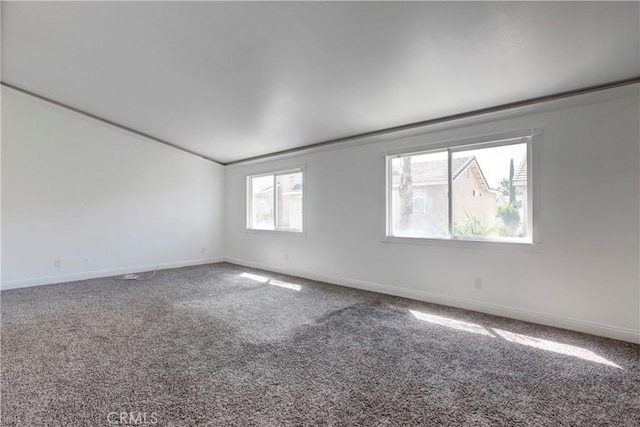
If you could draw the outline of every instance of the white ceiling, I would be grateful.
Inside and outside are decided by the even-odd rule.
[[[634,77],[640,75],[639,2],[546,3],[318,2],[293,3],[63,2],[2,2],[2,81],[172,143],[224,163],[375,130]]]

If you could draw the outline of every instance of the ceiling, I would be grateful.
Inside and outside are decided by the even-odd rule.
[[[2,81],[50,99],[163,140],[219,162],[225,163],[344,137],[516,101],[640,76],[640,11],[638,2],[538,3],[332,2],[223,3],[187,2],[2,2]]]

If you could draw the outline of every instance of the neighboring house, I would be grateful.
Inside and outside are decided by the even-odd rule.
[[[398,235],[402,235],[402,230],[410,231],[411,235],[421,234],[426,235],[435,235],[446,234],[448,219],[448,200],[447,189],[448,183],[447,160],[412,162],[412,209],[408,217],[402,218],[400,210],[401,203],[399,191],[393,191],[394,218],[398,219],[398,224],[394,225],[394,230]],[[496,220],[496,210],[501,194],[490,188],[475,156],[452,159],[453,187],[453,220],[455,224],[476,216],[482,224],[494,224]],[[393,178],[394,189],[399,188],[400,176],[400,171],[394,171]]]
[[[522,194],[517,197],[521,203],[521,208],[520,210],[521,218],[525,218],[526,214],[528,210],[528,204],[527,206],[528,196],[527,194],[528,188],[527,182],[528,178],[527,159],[525,155],[521,161],[518,167],[515,171],[513,181],[513,186],[516,188],[522,188]]]

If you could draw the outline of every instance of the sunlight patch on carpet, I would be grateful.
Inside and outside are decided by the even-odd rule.
[[[242,277],[246,278],[263,283],[269,282],[269,278],[267,277],[245,272],[240,275]]]
[[[528,346],[578,358],[589,361],[603,364],[617,368],[622,369],[620,366],[600,356],[589,350],[579,347],[555,342],[519,334],[497,329],[492,330],[501,337],[508,341]]]
[[[491,333],[486,330],[483,326],[450,318],[434,315],[412,310],[410,310],[411,314],[416,318],[420,320],[439,325],[449,327],[454,329],[493,337]]]
[[[281,281],[273,279],[271,279],[268,277],[245,272],[245,273],[240,274],[241,277],[250,279],[258,282],[280,287],[297,291],[301,291],[301,285]]]
[[[493,337],[492,331],[500,337],[510,342],[560,354],[567,355],[585,360],[610,366],[621,369],[622,367],[584,348],[555,342],[493,328],[486,328],[480,325],[459,320],[435,315],[413,310],[409,310],[416,319],[462,331]]]
[[[270,280],[268,283],[271,285],[278,286],[280,287],[294,290],[299,291],[301,290],[301,285],[275,280]]]

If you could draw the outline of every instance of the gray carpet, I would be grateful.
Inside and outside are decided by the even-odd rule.
[[[431,425],[640,426],[640,366],[638,345],[456,309],[350,289],[223,263],[161,271],[147,281],[128,282],[107,278],[1,292],[2,426],[160,425],[165,426],[232,425],[244,426],[309,425]]]

